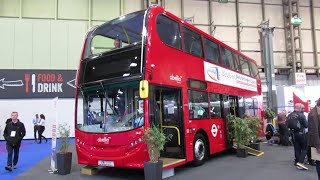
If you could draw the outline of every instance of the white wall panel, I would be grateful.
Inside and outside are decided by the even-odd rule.
[[[283,8],[282,6],[272,5],[266,5],[265,8],[265,18],[266,20],[270,20],[270,27],[279,27],[283,28],[284,24],[283,19]]]
[[[314,58],[313,53],[304,53],[303,56],[303,60],[304,66],[315,66],[314,63]]]
[[[181,1],[179,0],[173,0],[175,1],[170,0],[166,0],[165,3],[165,9],[172,13],[181,18],[182,17],[181,10]]]
[[[287,53],[274,53],[274,57],[273,55],[274,61],[274,66],[285,66],[287,65],[286,54]]]
[[[19,0],[1,0],[0,3],[0,16],[17,17],[19,16]]]
[[[1,128],[0,131],[3,132],[4,125],[7,118],[10,117],[12,111],[18,111],[19,115],[18,119],[24,123],[26,130],[26,134],[25,139],[33,139],[33,127],[32,120],[36,114],[44,114],[46,118],[45,127],[46,127],[43,135],[48,138],[52,138],[52,124],[54,120],[55,115],[52,109],[53,104],[52,99],[43,99],[39,100],[30,99],[26,100],[0,100],[0,106],[1,110],[0,119]],[[58,107],[58,125],[66,123],[70,126],[70,136],[74,138],[74,99],[59,99],[57,107]],[[0,140],[3,140],[3,137],[1,133]]]
[[[320,29],[320,8],[314,8],[314,13],[315,15],[314,19],[315,17],[315,25],[316,29]],[[319,1],[320,3],[320,0]]]
[[[115,18],[120,16],[120,1],[118,0],[107,0],[109,1],[101,0],[92,0],[92,19],[95,20],[111,20]]]
[[[282,2],[281,0],[264,0],[265,2],[265,4],[280,4],[281,6]]]
[[[260,45],[260,41],[259,43],[260,36],[258,30],[259,29],[253,28],[243,28],[242,32],[240,33],[241,39],[241,50],[250,50],[259,51],[261,50]]]
[[[88,19],[88,0],[58,0],[58,18],[61,19]]]
[[[227,45],[236,50],[238,50],[238,46],[236,42],[225,42]]]
[[[306,28],[310,29],[311,27],[310,8],[308,7],[300,7],[300,16],[302,19],[301,29],[302,28]]]
[[[247,26],[258,26],[262,21],[262,12],[261,5],[255,4],[245,4],[241,3],[240,5],[239,3],[239,20],[242,25]]]
[[[286,51],[285,44],[285,38],[284,29],[274,29],[273,36],[273,50],[276,51]]]
[[[184,0],[184,18],[193,17],[194,17],[194,23],[197,24],[208,24],[208,7],[209,3],[206,1]]]
[[[137,11],[141,10],[143,5],[142,6],[142,1],[140,0],[123,0],[124,4],[124,14],[126,14]]]
[[[317,48],[317,52],[320,52],[320,31],[316,31],[316,38]]]
[[[313,5],[316,7],[320,7],[320,1],[318,0],[313,0]]]
[[[255,3],[261,3],[261,0],[239,0],[240,3],[244,2]]]
[[[0,45],[0,52],[1,56],[0,63],[0,68],[3,69],[13,69],[14,65],[13,63],[14,53],[14,41],[15,37],[14,35],[15,25],[14,20],[8,19],[0,19],[0,40],[1,38]]]
[[[209,31],[209,26],[201,26],[200,25],[196,26],[196,27],[208,34],[210,34]]]
[[[237,42],[236,31],[236,27],[222,27],[220,26],[216,28],[215,32],[214,37],[228,45],[235,49],[237,49]]]
[[[302,6],[310,6],[310,0],[299,0],[299,5]]]
[[[99,25],[100,25],[106,22],[107,21],[92,21],[92,26]]]
[[[258,66],[259,66],[263,65],[260,63],[262,62],[261,59],[261,53],[259,52],[242,52],[242,53],[256,61]]]
[[[22,10],[22,16],[25,17],[31,17],[50,18],[54,18],[55,4],[55,0],[23,0],[22,3],[23,3]]]
[[[85,36],[86,30],[87,30],[86,25],[84,22],[69,22],[68,25],[68,66],[64,68],[71,69],[77,69],[79,65],[80,58],[82,45],[84,36]]]
[[[68,34],[68,23],[63,21],[52,21],[51,26],[51,53],[51,69],[66,69],[68,65],[67,66],[68,60],[68,39],[69,41]]]
[[[35,69],[49,69],[50,67],[50,51],[51,51],[50,47],[51,35],[50,37],[51,26],[50,21],[46,20],[40,21],[42,20],[38,20],[33,22],[33,28],[32,41],[33,45],[32,49],[33,55],[32,68]]]
[[[303,30],[301,31],[302,35],[302,44],[303,52],[313,52],[312,37],[311,30]]]
[[[212,2],[212,20],[214,21],[214,25],[236,25],[236,14],[235,3],[224,3]]]
[[[33,49],[33,45],[32,41],[33,37],[32,21],[28,20],[21,20],[15,22],[15,28],[14,49],[14,68],[17,69],[31,69],[32,67]]]

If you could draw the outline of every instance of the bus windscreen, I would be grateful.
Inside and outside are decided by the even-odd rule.
[[[94,30],[90,35],[87,42],[84,59],[89,58],[96,55],[114,50],[135,44],[142,41],[142,36],[143,22],[145,11],[138,11],[118,18],[101,25]]]

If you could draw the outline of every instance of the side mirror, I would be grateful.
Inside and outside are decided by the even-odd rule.
[[[141,99],[148,98],[149,86],[148,81],[146,80],[141,80],[140,83],[139,90],[139,94]]]

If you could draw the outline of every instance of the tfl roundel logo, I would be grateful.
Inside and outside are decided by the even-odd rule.
[[[213,123],[211,130],[211,134],[212,132],[213,137],[216,137],[218,132],[218,129],[216,125],[214,124]]]

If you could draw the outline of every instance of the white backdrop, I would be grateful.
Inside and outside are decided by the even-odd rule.
[[[34,139],[33,130],[33,125],[32,121],[36,114],[44,114],[46,118],[45,125],[46,128],[43,134],[46,138],[51,138],[51,127],[53,120],[54,122],[55,115],[53,111],[53,98],[51,99],[44,99],[38,100],[40,99],[34,100],[29,99],[23,100],[24,99],[16,100],[0,100],[0,140],[3,140],[3,131],[5,127],[5,122],[10,116],[12,111],[17,111],[19,114],[19,119],[24,123],[26,130],[26,135],[24,139]],[[74,98],[66,99],[58,99],[58,116],[57,125],[62,124],[65,122],[69,124],[71,129],[71,137],[74,137]]]

